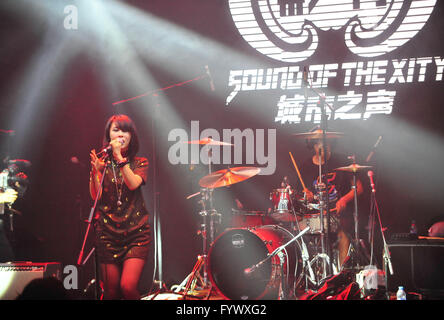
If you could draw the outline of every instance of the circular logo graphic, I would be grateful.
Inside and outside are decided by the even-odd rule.
[[[392,51],[402,46],[412,38],[424,27],[435,7],[436,0],[377,0],[371,1],[353,0],[229,0],[229,6],[232,17],[237,28],[242,36],[250,45],[261,53],[273,59],[285,62],[299,62],[305,60],[314,54],[318,46],[319,39],[318,34],[319,30],[326,31],[344,29],[344,43],[352,53],[362,57],[376,57]]]

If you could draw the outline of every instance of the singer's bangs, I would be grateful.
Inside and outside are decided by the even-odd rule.
[[[116,127],[125,132],[129,132],[132,134],[134,131],[134,126],[132,122],[127,116],[119,115],[114,120],[110,122],[110,128],[113,122],[114,124],[115,122]]]

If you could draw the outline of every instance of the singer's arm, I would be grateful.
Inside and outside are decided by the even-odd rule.
[[[102,175],[100,172],[93,172],[93,170],[92,170],[90,175],[90,179],[89,188],[92,199],[95,199],[97,195],[97,191],[99,188]],[[99,197],[100,198],[101,194]]]
[[[134,190],[136,189],[142,184],[143,180],[139,175],[135,174],[133,170],[130,167],[129,163],[120,168],[121,172],[125,183],[130,190]]]
[[[143,182],[143,181],[142,177],[134,172],[131,168],[129,164],[130,164],[127,158],[125,158],[121,155],[120,150],[116,150],[113,154],[116,161],[119,165],[122,176],[126,185],[130,190],[134,190],[138,188]]]
[[[97,190],[99,189],[102,176],[102,172],[105,165],[105,162],[97,156],[95,150],[92,150],[90,154],[91,160],[91,164],[90,181],[89,185],[90,193],[92,199],[95,199],[97,195]]]

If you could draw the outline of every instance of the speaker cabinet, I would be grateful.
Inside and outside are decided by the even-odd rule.
[[[61,272],[62,274],[61,264],[56,262],[41,263],[23,262],[19,262],[15,263],[6,263],[0,264],[0,300],[13,300],[20,294],[21,294],[26,285],[34,279],[50,277],[54,277],[61,280]]]
[[[390,292],[396,292],[399,286],[404,286],[405,291],[443,296],[444,292],[444,241],[430,240],[411,240],[409,241],[401,241],[388,243],[394,274],[390,275],[388,268],[386,268],[387,284],[387,290]]]

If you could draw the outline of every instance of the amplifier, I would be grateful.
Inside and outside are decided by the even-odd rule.
[[[420,240],[400,241],[389,242],[388,247],[391,257],[394,275],[390,275],[388,268],[386,268],[387,288],[388,292],[396,292],[399,286],[404,286],[406,291],[442,296],[444,293],[444,241],[421,239]]]
[[[30,282],[35,279],[41,278],[54,277],[61,280],[62,274],[62,268],[61,263],[55,262],[34,263],[30,262],[14,262],[10,263],[4,263],[0,264],[0,300],[15,300],[19,294],[21,294],[26,285]]]

